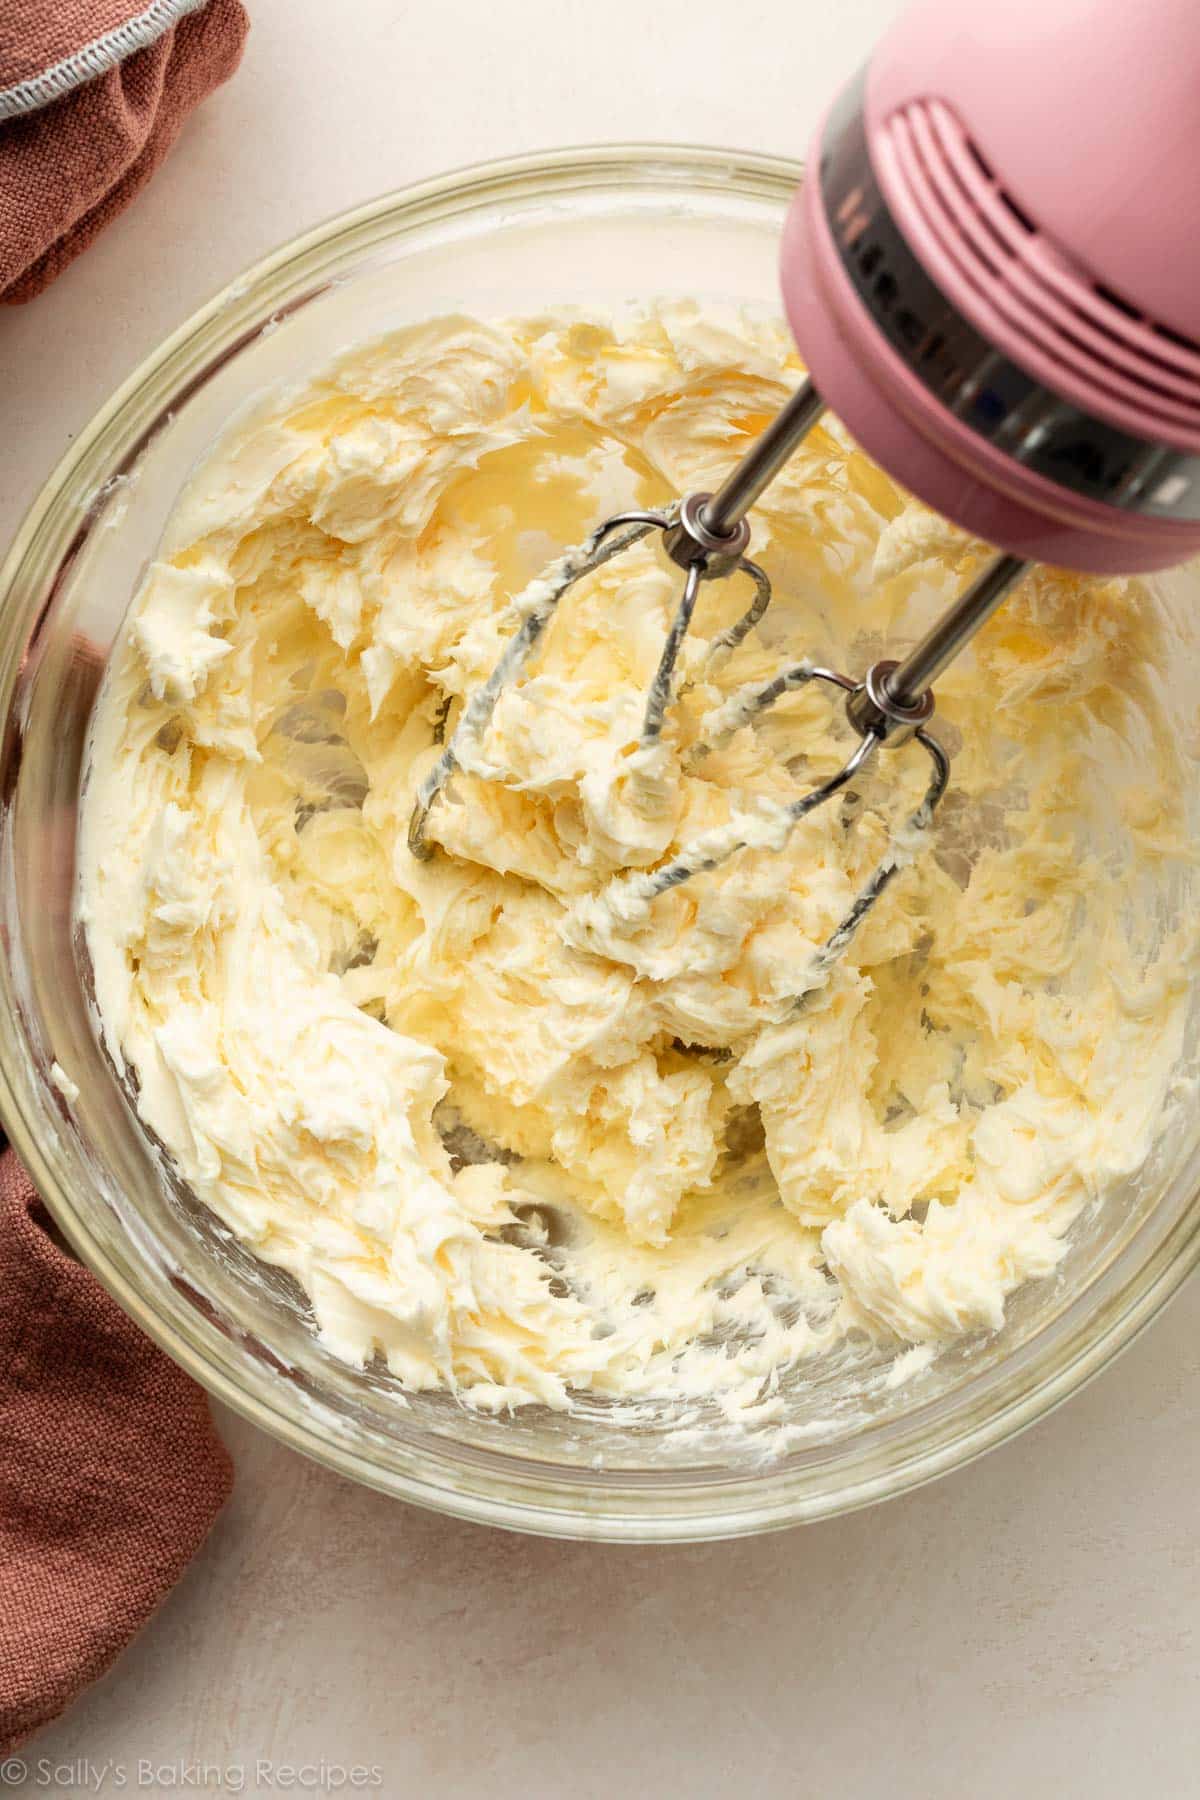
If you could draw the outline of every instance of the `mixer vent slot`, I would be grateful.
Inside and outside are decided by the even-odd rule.
[[[1069,396],[1102,397],[1125,419],[1135,415],[1139,431],[1161,429],[1169,441],[1200,449],[1200,344],[1143,314],[1125,298],[1090,276],[1044,235],[1018,201],[1002,187],[988,161],[944,102],[924,99],[901,108],[888,120],[878,146],[890,166],[893,206],[915,249],[932,269],[950,267],[971,296],[970,315],[977,328],[1002,342],[1014,332],[1053,366],[1050,384]]]

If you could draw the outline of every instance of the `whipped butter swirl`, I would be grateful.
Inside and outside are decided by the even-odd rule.
[[[611,511],[713,486],[802,375],[780,327],[678,303],[625,320],[558,314],[494,324],[448,316],[348,351],[302,386],[269,394],[214,448],[182,496],[115,650],[95,720],[82,837],[80,901],[106,1047],[185,1181],[257,1255],[300,1280],[326,1344],[354,1364],[382,1356],[401,1381],[490,1409],[590,1395],[711,1401],[734,1419],[768,1415],[781,1376],[855,1332],[899,1355],[1002,1323],[1007,1295],[1056,1268],[1074,1219],[1138,1171],[1156,1137],[1180,1057],[1191,946],[1164,939],[1157,902],[1189,860],[1179,797],[1182,748],[1163,678],[1182,630],[1158,585],[1036,571],[939,687],[939,729],[957,754],[944,823],[878,905],[846,957],[797,1010],[804,973],[924,783],[925,759],[880,756],[852,828],[836,804],[802,823],[780,855],[758,846],[646,906],[600,899],[615,873],[645,871],[731,821],[768,847],[780,808],[844,759],[848,735],[826,693],[800,692],[702,757],[692,751],[742,687],[807,654],[853,671],[929,622],[983,555],[906,496],[827,421],[755,511],[755,555],[769,567],[778,596],[760,631],[705,668],[705,648],[748,604],[738,582],[705,586],[662,741],[638,748],[641,712],[680,579],[649,540],[573,591],[430,820],[434,858],[417,863],[405,845],[413,796],[452,720],[495,665],[536,572]]]

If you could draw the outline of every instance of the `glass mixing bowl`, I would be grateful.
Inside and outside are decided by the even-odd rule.
[[[834,1513],[908,1489],[1010,1437],[1095,1373],[1165,1302],[1200,1254],[1197,1120],[1181,1107],[1142,1181],[1079,1222],[1057,1275],[1015,1294],[1003,1332],[962,1342],[899,1388],[865,1365],[814,1365],[788,1386],[792,1453],[773,1458],[754,1436],[679,1432],[671,1416],[647,1427],[595,1402],[567,1415],[526,1408],[511,1419],[475,1416],[446,1395],[402,1395],[385,1373],[350,1369],[316,1342],[300,1290],[257,1263],[164,1171],[95,1040],[86,991],[86,961],[72,921],[75,821],[87,725],[100,667],[185,476],[230,415],[264,385],[307,372],[344,344],[440,311],[526,312],[554,303],[613,303],[695,294],[777,311],[775,264],[780,223],[801,169],[781,160],[706,150],[616,147],[529,158],[458,173],[385,198],[328,223],[261,262],[194,316],[139,368],[72,447],[25,520],[0,579],[0,848],[4,937],[0,949],[0,1105],[9,1134],[64,1233],[130,1315],[210,1391],[302,1452],[396,1496],[480,1521],[566,1537],[669,1541],[749,1533]],[[55,1079],[56,1060],[81,1091]]]

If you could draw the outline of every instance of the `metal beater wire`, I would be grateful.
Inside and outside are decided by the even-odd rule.
[[[824,412],[824,403],[811,381],[805,381],[714,493],[695,492],[663,511],[626,511],[605,520],[579,548],[566,552],[515,604],[519,622],[490,676],[465,704],[449,741],[419,786],[409,825],[408,845],[423,860],[433,853],[425,833],[431,807],[487,730],[501,692],[526,664],[563,597],[579,581],[656,530],[663,532],[665,551],[684,573],[684,583],[645,702],[640,741],[646,747],[659,741],[676,689],[677,665],[704,582],[743,572],[755,585],[753,602],[737,620],[712,638],[704,664],[706,671],[737,647],[765,614],[773,595],[766,571],[744,555],[751,536],[747,513]],[[806,661],[737,691],[702,721],[707,736],[689,752],[692,766],[786,695],[817,679],[846,693],[846,716],[860,740],[838,772],[764,821],[780,849],[795,825],[843,790],[882,746],[919,742],[934,766],[924,797],[815,959],[802,995],[818,985],[912,850],[912,834],[928,827],[949,782],[949,761],[939,742],[923,729],[934,708],[932,685],[1024,575],[1027,564],[1015,555],[998,554],[901,662],[878,661],[859,682]],[[658,870],[616,876],[604,892],[619,892],[638,907],[696,875],[714,869],[761,837],[736,825],[708,833]]]
[[[509,641],[486,683],[472,695],[457,723],[451,739],[418,788],[408,832],[408,848],[419,860],[427,860],[433,851],[425,836],[430,808],[460,764],[467,743],[480,741],[491,719],[501,691],[517,675],[533,651],[564,595],[582,578],[638,542],[654,529],[667,530],[673,522],[669,514],[654,512],[630,512],[605,520],[579,548],[567,552],[550,572],[529,585],[516,607],[523,615],[520,626]],[[611,537],[623,525],[630,528]]]

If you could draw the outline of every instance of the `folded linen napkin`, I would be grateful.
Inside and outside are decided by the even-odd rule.
[[[205,1538],[232,1486],[231,1460],[215,1431],[203,1391],[138,1329],[94,1278],[57,1243],[33,1185],[10,1149],[0,1159],[0,1758],[59,1713],[80,1689],[105,1671],[173,1586]]]
[[[0,7],[0,300],[22,302],[40,292],[140,190],[167,154],[192,108],[236,69],[249,24],[241,0],[2,0]]]

